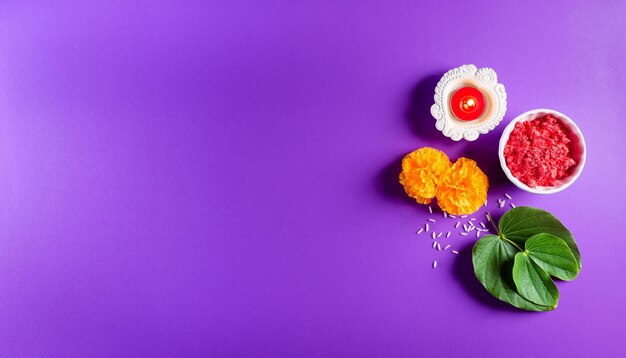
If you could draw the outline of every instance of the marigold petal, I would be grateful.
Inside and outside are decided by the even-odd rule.
[[[475,161],[465,158],[459,158],[449,169],[442,178],[438,192],[436,196],[438,204],[442,210],[454,215],[458,215],[471,214],[477,211],[486,200],[489,183],[487,177],[477,165]]]
[[[438,150],[428,147],[424,147],[410,153],[405,156],[402,161],[402,172],[400,173],[399,180],[404,187],[406,193],[411,197],[415,198],[418,203],[427,204],[436,196],[440,181],[443,174],[449,169],[451,164],[446,154]]]

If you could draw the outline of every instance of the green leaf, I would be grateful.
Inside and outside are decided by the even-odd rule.
[[[537,234],[544,233],[551,234],[564,240],[567,245],[570,249],[576,260],[579,268],[582,268],[580,253],[571,233],[558,219],[548,212],[540,209],[529,207],[519,207],[508,210],[502,217],[499,223],[500,234],[513,241],[523,247],[527,239]]]
[[[545,311],[552,310],[556,307],[552,305],[542,305],[536,304],[526,299],[516,292],[515,285],[512,275],[512,269],[517,250],[509,243],[497,236],[493,235],[486,235],[475,244],[472,251],[472,257],[475,275],[482,284],[492,295],[501,300],[521,309],[536,311]]]
[[[526,242],[525,249],[528,255],[533,261],[536,264],[547,273],[560,279],[569,281],[575,279],[579,273],[580,269],[574,256],[564,240],[553,235],[544,233],[535,235],[529,238]]]
[[[556,308],[558,303],[559,295],[558,289],[548,274],[533,262],[525,252],[519,252],[515,255],[512,275],[518,292],[525,298],[537,304]]]

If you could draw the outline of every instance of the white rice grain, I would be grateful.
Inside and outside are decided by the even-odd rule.
[[[504,195],[507,199],[512,200],[512,198],[509,194],[505,193]]]
[[[446,250],[450,248],[452,246],[449,244],[445,246],[443,250]]]
[[[450,251],[454,254],[458,255],[460,253],[458,251],[454,250]]]
[[[443,233],[444,232],[439,232],[441,233],[437,234],[437,238],[441,237]]]
[[[433,231],[431,237],[432,235],[432,239],[436,239],[436,232]]]
[[[436,220],[434,219],[428,218],[430,219],[426,219],[431,222],[436,222]]]
[[[517,207],[514,205],[516,204],[511,203],[510,206],[513,208]]]
[[[429,230],[429,225],[427,222],[425,225],[425,231],[428,232]]]
[[[435,242],[437,241],[433,242],[433,248],[436,248],[437,242]]]
[[[432,208],[429,204],[428,208],[431,215],[433,213]]]
[[[480,225],[483,227],[481,228],[486,228],[486,225],[482,222],[480,222]]]
[[[460,224],[460,221],[458,221],[455,226],[455,228],[458,228]]]
[[[437,250],[440,251],[441,251],[441,247],[440,243],[437,243]]]
[[[422,228],[421,228],[415,233],[420,234],[425,230]]]
[[[465,236],[469,235],[468,234],[467,232],[461,232],[460,235]]]
[[[451,234],[451,233],[449,230],[446,235],[446,238],[449,238]]]
[[[437,263],[436,259],[433,263],[433,267],[434,269],[437,268]]]

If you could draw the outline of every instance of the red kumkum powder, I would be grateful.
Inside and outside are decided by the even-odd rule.
[[[506,164],[514,176],[531,188],[538,186],[554,186],[556,181],[568,175],[567,170],[577,164],[572,158],[570,140],[565,129],[553,115],[549,115],[529,121],[516,123],[514,128],[504,149]]]

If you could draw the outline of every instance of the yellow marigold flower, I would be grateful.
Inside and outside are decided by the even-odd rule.
[[[486,200],[489,183],[487,177],[477,165],[475,161],[465,158],[459,158],[449,169],[442,179],[437,195],[436,195],[439,207],[450,214],[457,215],[471,214],[477,211]]]
[[[446,154],[438,150],[428,147],[424,147],[410,153],[405,156],[402,161],[402,172],[400,173],[399,180],[404,187],[406,193],[411,197],[415,198],[418,203],[424,204],[428,204],[436,195],[441,177],[449,168],[451,164]]]

